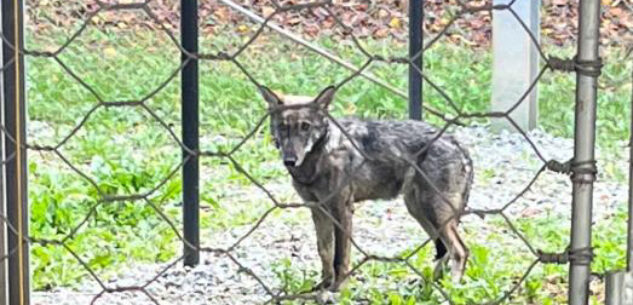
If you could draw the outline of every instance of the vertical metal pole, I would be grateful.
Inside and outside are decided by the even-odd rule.
[[[631,108],[631,125],[629,125],[629,219],[628,240],[626,250],[626,270],[630,272],[633,270],[633,92],[631,92],[631,100],[630,104]],[[633,73],[631,76],[631,81],[633,84]]]
[[[624,271],[616,271],[614,272],[608,272],[605,277],[605,305],[624,305],[622,301],[623,297],[624,289],[624,285],[626,274]]]
[[[183,219],[185,244],[184,245],[184,264],[189,267],[199,264],[199,161],[197,156],[190,156],[189,160],[183,165]],[[182,130],[183,144],[191,150],[197,152],[199,147],[198,90],[198,61],[192,58],[182,70],[182,85],[181,89],[182,99]],[[198,54],[198,9],[197,0],[181,0],[181,39],[182,47],[191,54]],[[182,61],[190,59],[186,54],[182,54]],[[189,156],[188,152],[183,150],[183,157]]]
[[[27,184],[26,173],[26,154],[24,142],[26,131],[25,104],[24,57],[22,51],[24,47],[23,15],[24,5],[23,0],[3,0],[2,5],[2,32],[7,40],[3,42],[3,66],[7,67],[3,73],[4,118],[7,134],[5,138],[5,155],[6,199],[7,218],[17,232],[8,231],[8,251],[15,251],[8,259],[9,304],[24,305],[29,304],[29,248],[26,239],[28,235],[28,204],[26,188]]]
[[[0,305],[8,305],[8,287],[7,258],[0,260]],[[6,238],[7,228],[6,223],[2,222],[0,225],[0,257],[6,257],[8,253],[7,249]],[[0,215],[3,215],[6,219],[5,194],[4,185],[5,181],[4,170],[0,170]],[[6,126],[3,116],[5,106],[4,87],[4,75],[0,72],[0,121],[2,126]],[[4,160],[4,137],[0,137],[0,159]],[[5,61],[4,58],[3,48],[0,48],[0,59],[3,65]],[[2,24],[2,14],[0,14],[0,24]],[[0,0],[0,12],[3,5]]]
[[[421,73],[423,65],[423,55],[419,54],[423,48],[423,8],[424,0],[410,0],[409,7],[409,56],[412,60],[412,63],[409,68],[409,119],[421,120],[422,116],[422,97],[423,79]],[[413,58],[417,54],[418,54],[418,58]]]
[[[594,161],[596,106],[597,84],[597,75],[591,75],[578,71],[577,77],[575,125],[575,144],[574,159],[577,168],[573,176],[573,193],[571,239],[571,250],[583,249],[591,246],[592,207],[593,181],[596,175],[589,171],[596,165],[588,162]],[[577,62],[596,62],[599,58],[598,48],[599,44],[600,0],[581,0],[579,4],[579,36]],[[569,280],[570,284],[569,295],[569,305],[588,305],[588,298],[590,274],[590,264],[573,259],[570,263],[570,269]]]

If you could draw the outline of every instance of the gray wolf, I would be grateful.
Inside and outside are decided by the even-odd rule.
[[[466,206],[473,179],[473,165],[467,151],[450,135],[439,135],[438,131],[426,123],[418,121],[388,121],[348,119],[333,120],[326,112],[337,90],[333,87],[326,88],[315,98],[303,96],[282,96],[261,85],[260,90],[268,105],[270,116],[270,130],[285,166],[292,178],[293,187],[304,201],[321,204],[310,208],[316,231],[318,252],[322,265],[322,283],[314,289],[338,289],[348,276],[350,261],[353,203],[373,199],[392,199],[402,194],[408,211],[434,240],[437,254],[436,276],[445,261],[450,261],[452,279],[459,281],[463,275],[469,252],[458,232],[459,216]]]

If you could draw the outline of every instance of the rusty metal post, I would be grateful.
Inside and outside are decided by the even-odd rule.
[[[3,66],[8,68],[4,69],[2,93],[5,102],[3,112],[6,131],[4,157],[6,161],[4,168],[5,173],[6,207],[7,219],[15,230],[7,230],[7,250],[11,254],[8,259],[8,294],[9,304],[28,305],[30,288],[28,231],[27,169],[25,142],[26,134],[26,120],[24,51],[24,0],[4,0],[2,4],[2,32],[4,36],[3,45]]]

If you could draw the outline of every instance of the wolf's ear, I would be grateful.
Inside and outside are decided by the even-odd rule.
[[[262,95],[265,100],[270,106],[281,105],[283,104],[283,101],[274,93],[268,88],[264,86],[260,86],[259,89]]]
[[[315,100],[315,103],[322,107],[323,109],[327,109],[332,100],[333,100],[336,89],[334,86],[329,86],[319,93],[319,94]]]

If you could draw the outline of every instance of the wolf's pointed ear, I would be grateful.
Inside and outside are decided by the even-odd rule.
[[[274,93],[268,88],[264,86],[260,86],[259,88],[260,92],[267,103],[271,106],[282,105],[283,101]]]
[[[319,94],[315,100],[315,103],[324,109],[327,109],[332,100],[333,100],[336,89],[334,86],[329,86],[319,93]]]

